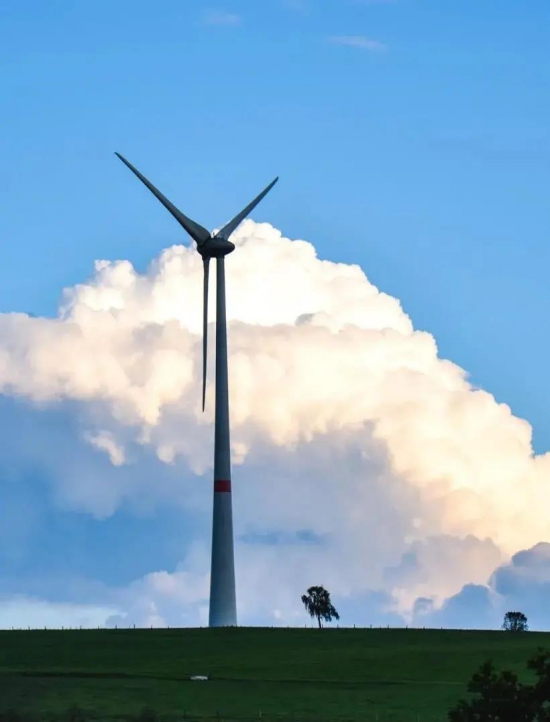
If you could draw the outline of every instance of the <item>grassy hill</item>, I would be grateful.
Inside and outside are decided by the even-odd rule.
[[[182,719],[184,712],[189,719],[258,720],[290,719],[323,722],[334,720],[433,722],[445,720],[447,708],[463,695],[471,673],[489,656],[500,666],[524,673],[525,661],[538,647],[550,647],[550,635],[538,633],[473,632],[428,630],[268,629],[233,629],[57,631],[0,631],[0,712],[10,708],[35,715],[47,712],[57,715],[74,704],[102,719],[138,715],[144,706],[152,708],[162,717]],[[209,682],[190,682],[189,675],[208,674]]]

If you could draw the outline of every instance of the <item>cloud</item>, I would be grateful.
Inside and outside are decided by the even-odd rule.
[[[291,565],[284,567],[282,551],[273,545],[263,549],[252,547],[238,549],[237,602],[239,623],[248,626],[291,626],[316,625],[305,613],[300,597],[309,584],[306,580],[315,576],[331,588],[338,584],[332,571],[327,574],[322,553],[314,554],[304,547],[296,554],[286,555]],[[107,626],[165,627],[170,626],[206,626],[208,622],[209,577],[204,571],[208,567],[209,551],[206,547],[197,547],[194,572],[182,567],[171,573],[164,571],[151,573],[115,595],[119,610],[105,621]],[[403,618],[391,608],[392,598],[384,591],[366,590],[356,595],[337,593],[333,596],[344,626],[370,626],[403,626]],[[289,570],[296,579],[296,584],[289,584]],[[269,589],[269,594],[258,594],[260,589]],[[195,564],[199,558],[202,571],[197,570]]]
[[[464,569],[468,569],[468,576],[470,584],[485,584],[490,575],[502,560],[502,553],[490,538],[482,540],[470,535],[462,538],[445,535],[437,535],[411,544],[397,566],[386,570],[386,579],[397,602],[397,608],[413,609],[418,598],[428,597],[435,608],[439,607],[456,588],[455,580]],[[433,580],[433,569],[439,569],[438,580]]]
[[[112,434],[105,431],[94,433],[85,433],[84,438],[93,446],[107,453],[111,462],[115,466],[120,466],[126,463],[126,457],[124,449],[115,441]]]
[[[161,571],[152,572],[124,589],[117,590],[111,597],[117,601],[118,610],[107,618],[105,624],[110,627],[118,626],[127,627],[134,625],[141,627],[173,627],[208,626],[208,600],[209,590],[208,555],[205,550],[197,547],[196,552],[191,552],[190,557],[197,555],[201,568],[197,569],[195,564],[193,572],[183,569],[179,569],[172,573]]]
[[[241,623],[303,623],[300,595],[309,584],[324,583],[351,615],[409,620],[419,613],[417,598],[430,599],[430,615],[449,610],[450,601],[468,585],[484,586],[494,569],[506,565],[518,549],[528,549],[550,536],[548,516],[550,456],[533,454],[530,426],[487,392],[471,386],[463,369],[440,357],[432,335],[416,330],[398,300],[376,289],[359,267],[319,259],[311,243],[286,238],[269,224],[246,221],[235,234],[236,253],[228,259],[229,345],[238,594]],[[176,504],[184,519],[194,519],[176,567],[160,563],[146,575],[100,599],[117,609],[111,617],[168,623],[198,623],[206,617],[211,507],[213,358],[209,362],[209,388],[205,415],[200,407],[202,263],[194,249],[176,245],[163,251],[142,274],[127,261],[98,261],[90,279],[64,292],[57,318],[35,318],[19,313],[0,315],[0,411],[0,426],[9,442],[0,452],[1,478],[21,478],[31,463],[61,506],[106,519],[122,508],[158,508],[159,503]],[[31,447],[17,424],[30,423],[15,412],[22,407],[33,417]],[[268,600],[258,599],[257,590],[277,578],[277,590]]]
[[[340,36],[332,36],[329,38],[329,42],[334,45],[358,48],[372,52],[382,52],[387,50],[387,45],[379,41],[367,38],[366,36],[358,35],[344,35]]]
[[[204,21],[207,25],[228,26],[232,26],[234,27],[242,24],[242,18],[239,14],[230,12],[223,10],[217,10],[213,9],[206,12],[204,16]]]
[[[528,617],[531,628],[550,630],[550,621],[548,613],[548,599],[550,591],[550,544],[546,542],[541,542],[528,549],[520,551],[513,555],[509,563],[498,568],[494,573],[489,581],[490,586],[505,602],[502,606],[507,606],[504,611],[515,610],[523,611]]]
[[[90,628],[105,625],[107,621],[116,612],[116,608],[80,604],[58,603],[18,595],[6,598],[0,597],[0,629],[23,628],[40,629],[44,627],[56,629],[66,628]]]
[[[500,628],[506,611],[521,611],[526,614],[531,628],[543,631],[550,631],[550,617],[548,613],[548,597],[550,593],[550,543],[541,542],[528,549],[520,551],[513,555],[510,561],[497,567],[483,582],[481,578],[481,567],[477,576],[479,583],[467,584],[456,594],[440,602],[434,596],[420,597],[414,601],[412,613],[413,624],[419,625],[477,629],[488,628]]]
[[[502,602],[487,585],[468,584],[457,594],[445,600],[439,608],[432,598],[418,598],[415,602],[412,612],[412,624],[417,627],[421,627],[460,629],[499,629],[503,619]]]

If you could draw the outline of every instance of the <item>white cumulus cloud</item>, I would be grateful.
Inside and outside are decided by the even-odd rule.
[[[374,589],[392,595],[395,610],[411,614],[416,596],[432,598],[438,605],[470,583],[483,584],[493,569],[516,553],[550,537],[548,516],[550,456],[533,454],[530,426],[486,391],[471,386],[464,370],[440,357],[432,335],[415,329],[398,301],[374,287],[360,267],[320,260],[310,242],[289,240],[269,224],[246,221],[235,234],[236,252],[227,260],[231,413],[234,450],[237,551],[244,580],[272,573],[281,583],[281,597],[266,614],[298,613],[291,602],[307,583],[323,580],[345,599]],[[153,451],[162,462],[182,468],[181,485],[189,490],[190,504],[198,503],[191,479],[211,470],[213,405],[210,384],[206,415],[200,409],[201,258],[192,248],[177,246],[164,250],[142,275],[127,261],[98,261],[91,279],[65,291],[57,319],[35,318],[16,313],[0,315],[0,391],[44,407],[70,401],[83,409],[84,437],[125,474],[124,494],[132,494],[127,475],[135,446]],[[136,598],[153,599],[147,618],[164,619],[158,597],[204,606],[204,572],[209,567],[206,554],[204,568],[180,568],[186,585],[202,590],[192,601],[182,592],[182,578],[153,577],[136,582]],[[94,505],[103,493],[114,510],[119,499],[111,474],[109,480],[94,479]],[[243,585],[239,605],[254,615],[254,585]],[[151,475],[135,484],[136,495],[156,485]],[[271,545],[258,541],[262,534],[282,534],[283,542]],[[293,534],[311,533],[314,543],[288,543]],[[79,494],[84,510],[88,495]]]

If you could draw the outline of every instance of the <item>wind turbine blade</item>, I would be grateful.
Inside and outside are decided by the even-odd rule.
[[[128,161],[116,151],[115,154],[142,182],[155,196],[173,216],[193,239],[194,239],[199,247],[212,237],[210,232],[202,226],[186,216],[176,207],[144,176]]]
[[[216,234],[217,237],[222,237],[228,240],[230,236],[240,224],[252,211],[275,185],[279,178],[277,177],[243,210],[231,221]]]
[[[203,260],[203,269],[204,273],[203,278],[203,376],[202,399],[202,409],[204,413],[205,407],[206,386],[207,368],[207,340],[208,318],[208,301],[209,279],[209,270],[210,258],[206,256]]]

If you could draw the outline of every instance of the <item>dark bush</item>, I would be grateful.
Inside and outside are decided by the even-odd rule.
[[[516,674],[506,670],[497,672],[491,660],[486,661],[471,678],[467,687],[472,696],[470,700],[460,700],[454,708],[448,712],[448,722],[550,722],[550,652],[541,649],[528,661],[527,668],[535,672],[537,679],[532,685],[520,682]]]

